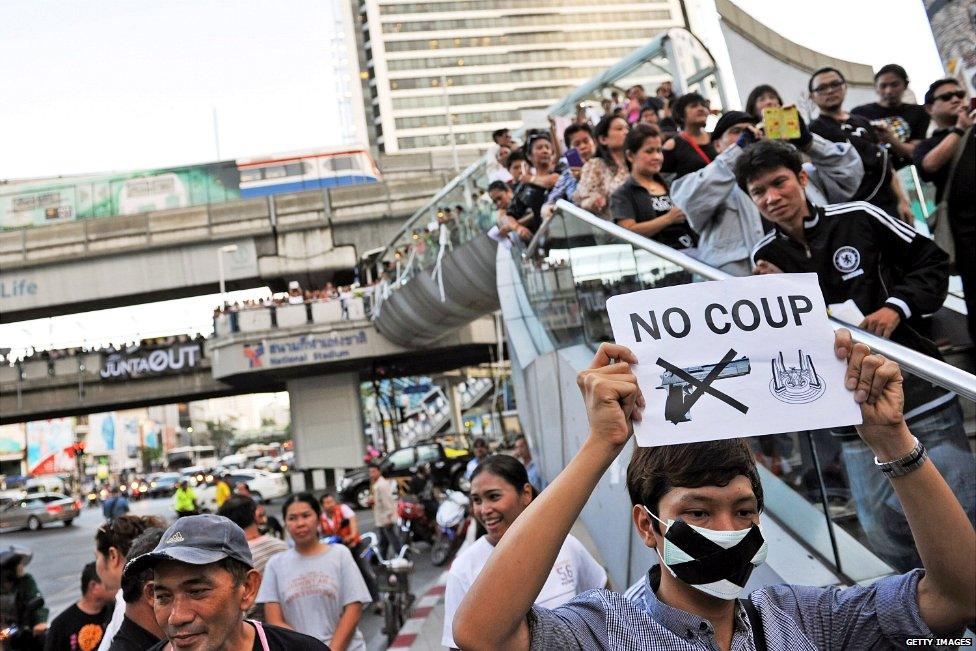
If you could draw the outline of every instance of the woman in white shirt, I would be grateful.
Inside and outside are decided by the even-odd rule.
[[[488,533],[458,555],[451,567],[446,584],[444,625],[442,645],[456,649],[452,632],[453,619],[458,606],[488,560],[497,544],[514,521],[528,506],[536,494],[528,479],[526,469],[520,461],[508,455],[501,454],[486,457],[473,472],[470,493],[473,515]],[[554,608],[565,603],[584,591],[606,587],[607,574],[575,537],[569,534],[561,549],[548,578],[535,603],[546,608]]]

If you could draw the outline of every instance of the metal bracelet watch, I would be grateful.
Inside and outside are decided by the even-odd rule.
[[[909,453],[899,458],[885,462],[881,462],[875,455],[874,462],[885,475],[890,478],[903,476],[910,473],[920,467],[928,457],[927,451],[919,440],[915,437],[915,445]]]

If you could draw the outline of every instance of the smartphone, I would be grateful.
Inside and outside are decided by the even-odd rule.
[[[768,107],[762,110],[764,131],[767,138],[774,139],[792,140],[800,137],[799,114],[796,106],[788,106],[780,108]]]
[[[576,148],[571,148],[566,151],[565,156],[567,162],[570,167],[583,167],[583,162],[579,153]]]

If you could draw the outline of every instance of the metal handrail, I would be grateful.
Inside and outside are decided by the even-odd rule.
[[[533,257],[541,244],[543,240],[548,233],[552,221],[552,217],[548,218],[544,218],[539,228],[533,236],[528,245],[523,253],[523,258],[529,258]]]
[[[866,344],[873,350],[896,362],[904,369],[919,377],[976,402],[976,376],[953,366],[843,322],[833,317],[829,317],[835,330],[843,328],[850,330],[855,341]],[[711,280],[724,280],[733,276],[658,242],[651,240],[593,214],[565,200],[559,200],[556,204],[557,211],[561,211],[640,249],[646,251],[671,262],[690,272]]]
[[[446,196],[460,186],[477,172],[479,168],[485,165],[487,161],[483,157],[470,164],[465,170],[455,177],[431,198],[406,219],[402,226],[378,256],[376,260],[383,260],[390,249],[394,247],[401,237],[413,227],[417,221],[426,215],[426,213]]]

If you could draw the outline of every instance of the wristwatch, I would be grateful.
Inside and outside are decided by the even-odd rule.
[[[965,132],[963,129],[957,126],[954,126],[949,129],[949,133],[953,133],[959,136],[964,136]]]
[[[917,438],[915,438],[915,445],[911,452],[900,458],[885,462],[881,462],[875,455],[874,460],[875,463],[888,478],[900,477],[910,473],[922,466],[928,456],[927,450],[925,448]]]

